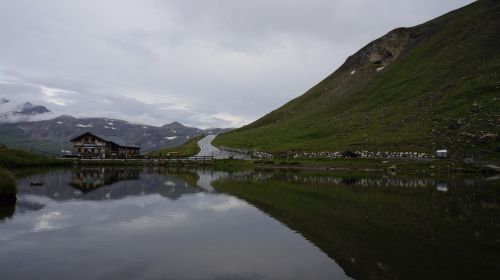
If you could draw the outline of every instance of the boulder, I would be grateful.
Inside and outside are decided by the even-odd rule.
[[[488,143],[493,142],[497,139],[498,135],[494,133],[487,133],[479,137],[479,139],[478,139],[480,143]]]
[[[473,164],[474,162],[474,160],[470,158],[466,158],[462,161],[466,164]]]

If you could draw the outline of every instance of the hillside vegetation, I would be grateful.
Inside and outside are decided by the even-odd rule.
[[[500,125],[500,1],[480,0],[465,7],[413,28],[399,28],[371,43],[349,58],[338,70],[304,94],[249,125],[217,137],[213,144],[236,148],[255,149],[276,153],[291,150],[316,151],[366,150],[373,151],[411,151],[432,153],[435,149],[448,148],[454,157],[481,157],[489,159],[500,159],[500,144],[498,137]]]
[[[160,155],[165,156],[169,155],[176,156],[193,156],[199,153],[200,149],[197,143],[200,140],[205,136],[203,135],[192,138],[183,144],[177,147],[169,148],[165,148],[155,152],[154,152],[150,154],[156,156]]]
[[[0,201],[9,201],[11,202],[16,200],[16,186],[13,171],[16,171],[20,167],[42,167],[64,165],[71,165],[73,161],[69,160],[58,159],[20,150],[0,147]],[[1,221],[5,213],[12,213],[14,205],[7,203],[0,206],[0,219]]]
[[[0,202],[4,201],[5,200],[12,200],[13,196],[14,198],[16,194],[16,186],[15,182],[14,177],[11,172],[5,169],[0,167]]]
[[[9,168],[37,166],[62,165],[66,165],[71,164],[71,161],[53,158],[48,157],[36,154],[21,150],[6,148],[0,148],[0,167]]]

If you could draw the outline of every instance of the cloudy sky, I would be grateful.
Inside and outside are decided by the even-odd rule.
[[[371,41],[397,27],[415,25],[472,2],[467,0],[251,0],[16,0],[0,0],[0,97],[10,99],[12,104],[28,101],[46,106],[56,114],[68,114],[80,117],[103,117],[118,118],[139,123],[159,125],[175,121],[198,127],[236,127],[250,122],[301,94],[335,70],[346,58]]]

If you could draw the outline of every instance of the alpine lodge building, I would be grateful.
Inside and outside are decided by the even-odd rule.
[[[125,140],[117,136],[102,133],[86,132],[70,140],[73,144],[73,153],[77,155],[85,156],[100,157],[104,158],[109,157],[122,157],[139,155],[140,147]]]

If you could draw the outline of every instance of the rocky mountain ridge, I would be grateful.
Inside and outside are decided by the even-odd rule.
[[[227,130],[224,129],[201,129],[192,127],[188,127],[176,122],[160,126],[156,126],[136,124],[121,120],[106,118],[76,118],[71,116],[64,115],[48,120],[28,122],[6,123],[0,124],[0,143],[16,148],[31,148],[49,152],[58,153],[62,150],[71,150],[71,145],[69,140],[76,136],[89,131],[96,132],[105,133],[118,136],[140,146],[142,154],[158,149],[166,147],[174,147],[182,144],[191,138],[204,134],[216,134]]]

